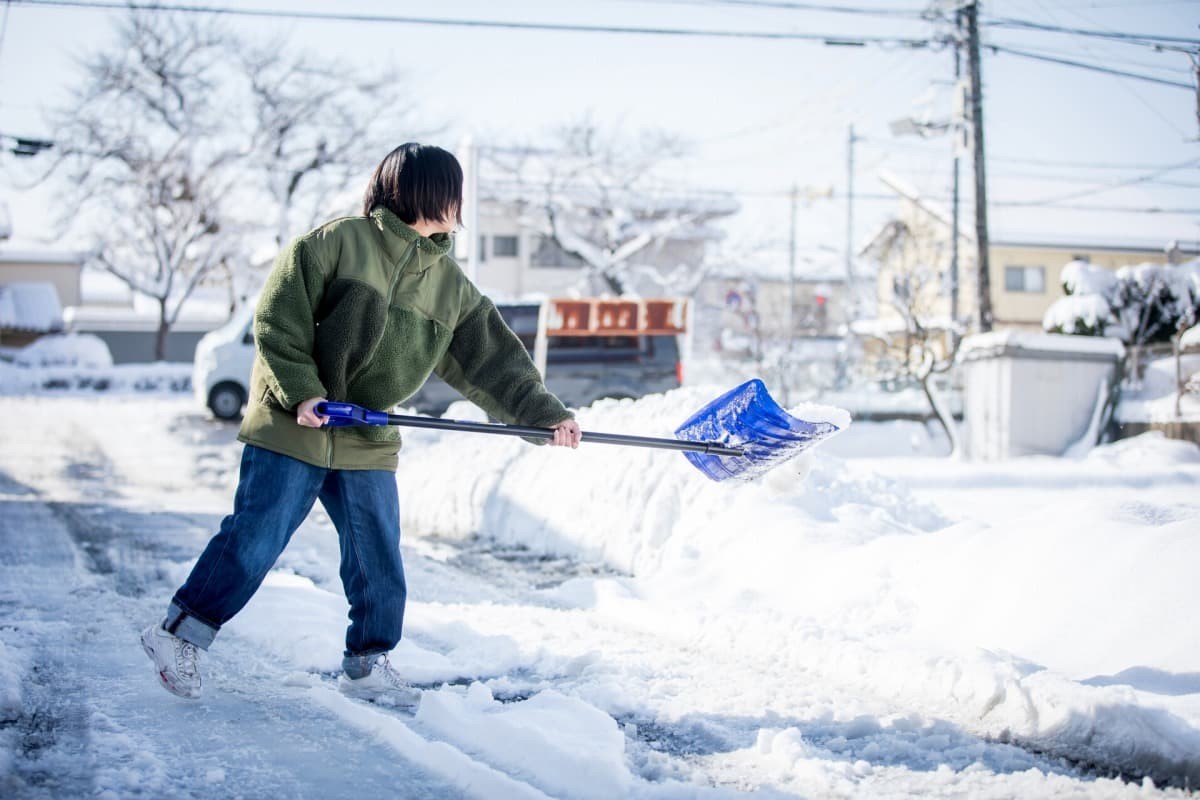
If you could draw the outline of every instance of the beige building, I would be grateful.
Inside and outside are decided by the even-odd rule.
[[[0,285],[16,283],[47,282],[54,286],[62,306],[79,305],[81,296],[80,279],[83,258],[78,253],[29,247],[13,246],[7,243],[0,243]]]
[[[1039,331],[1047,308],[1064,295],[1061,273],[1064,267],[1072,261],[1083,261],[1115,271],[1121,267],[1145,263],[1166,263],[1172,259],[1165,248],[1136,242],[1061,241],[1003,239],[993,242],[989,248],[989,270],[995,327],[1035,330]],[[1200,253],[1198,248],[1176,248],[1176,257],[1191,258]],[[974,310],[977,306],[971,297],[970,309]],[[973,254],[970,263],[973,269],[974,261]]]
[[[470,243],[476,248],[473,254],[466,247],[465,234],[459,234],[455,257],[464,268],[473,269],[476,282],[494,296],[517,298],[531,294],[558,295],[580,292],[584,294],[609,292],[580,257],[566,251],[531,219],[532,214],[513,201],[484,195],[480,202],[477,233]],[[709,223],[733,213],[738,207],[732,202],[699,214],[693,224],[675,233],[656,238],[629,260],[636,265],[628,271],[629,283],[627,290],[642,296],[651,297],[678,294],[679,285],[689,283],[689,275],[699,274],[710,248],[722,235]],[[653,221],[653,211],[634,209],[634,213]]]
[[[876,288],[880,320],[901,319],[900,305],[912,308],[920,318],[941,326],[949,325],[952,318],[964,321],[968,330],[977,327],[978,303],[975,236],[964,228],[968,221],[960,220],[957,281],[951,268],[951,221],[948,213],[895,181],[883,179],[898,193],[900,212],[877,233],[860,254],[878,264]],[[1168,254],[1169,242],[1155,243],[1115,239],[1106,240],[1062,237],[1022,238],[994,234],[989,247],[989,279],[994,328],[1042,331],[1042,320],[1049,306],[1063,296],[1061,272],[1069,262],[1079,260],[1114,270],[1130,265],[1185,260],[1200,255],[1200,247],[1177,246]],[[953,284],[957,283],[957,302],[952,302]]]

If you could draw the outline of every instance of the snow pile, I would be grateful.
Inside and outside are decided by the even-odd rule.
[[[470,754],[478,754],[553,796],[598,800],[627,796],[633,778],[625,764],[625,739],[612,717],[594,706],[552,690],[542,691],[525,701],[506,705],[496,701],[486,685],[476,682],[463,692],[451,687],[424,694],[416,719]]]
[[[506,545],[606,562],[632,579],[578,579],[546,593],[555,604],[638,621],[652,635],[682,646],[709,642],[780,671],[842,684],[925,708],[981,734],[1014,738],[1063,755],[1196,780],[1200,773],[1200,709],[1093,680],[1137,666],[1180,675],[1200,665],[1200,630],[1167,622],[1175,609],[1200,607],[1200,593],[1190,573],[1200,554],[1195,532],[1200,510],[1147,496],[1138,502],[1105,493],[1105,485],[1121,485],[1134,463],[1152,484],[1195,492],[1200,451],[1190,444],[1149,437],[1098,448],[1084,461],[1039,460],[990,480],[984,471],[976,493],[1043,478],[1051,490],[1067,468],[1086,472],[1069,478],[1071,493],[1032,508],[1001,502],[958,524],[912,492],[929,468],[899,466],[896,480],[833,455],[836,440],[748,485],[709,482],[675,453],[585,444],[588,430],[661,436],[720,391],[709,386],[629,401],[603,401],[579,413],[585,443],[577,453],[463,434],[408,433],[398,474],[406,532],[461,539],[482,531]],[[971,489],[949,464],[941,485]],[[1119,349],[1117,341],[1071,340],[1082,348]]]
[[[1196,348],[1200,348],[1200,325],[1194,325],[1185,331],[1180,340],[1179,344],[1181,349]]]
[[[1153,359],[1147,363],[1137,386],[1123,388],[1116,411],[1116,418],[1118,422],[1167,423],[1179,421],[1200,422],[1200,395],[1189,391],[1179,396],[1175,357]],[[1194,375],[1200,373],[1200,353],[1180,356],[1179,370],[1185,383]],[[1176,415],[1177,399],[1179,408]]]

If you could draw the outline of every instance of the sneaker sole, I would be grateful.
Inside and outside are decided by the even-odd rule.
[[[184,699],[196,699],[200,696],[199,692],[193,693],[175,686],[163,671],[155,669],[159,680],[160,685],[171,694]],[[152,648],[148,643],[144,632],[140,637],[140,641],[147,656],[157,668],[157,661]]]
[[[419,706],[422,694],[419,689],[413,689],[408,695],[401,695],[395,690],[385,690],[363,689],[355,687],[339,679],[337,687],[342,694],[353,699],[362,700],[379,705],[411,710],[415,710]]]

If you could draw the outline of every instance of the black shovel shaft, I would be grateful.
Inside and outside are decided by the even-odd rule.
[[[531,438],[552,439],[555,434],[554,429],[530,426],[509,425],[429,418],[407,415],[387,414],[387,425],[517,436]],[[585,443],[599,443],[696,452],[729,456],[745,456],[743,449],[712,442],[698,442],[670,439],[585,431],[582,436]]]

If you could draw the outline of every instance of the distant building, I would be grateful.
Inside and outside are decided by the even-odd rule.
[[[884,225],[860,252],[878,264],[876,287],[880,320],[899,319],[897,300],[904,304],[905,292],[915,293],[909,302],[921,310],[923,317],[949,323],[952,317],[974,327],[978,316],[978,301],[975,239],[965,220],[960,220],[957,278],[957,302],[952,309],[951,289],[956,280],[951,267],[951,220],[948,212],[891,176],[880,176],[896,192],[900,207],[895,217]],[[1200,255],[1200,248],[1169,242],[1149,242],[1117,235],[1103,238],[1062,236],[1023,237],[994,232],[989,245],[989,278],[994,328],[1041,331],[1044,314],[1052,303],[1063,295],[1060,272],[1069,261],[1080,260],[1110,269],[1141,263],[1167,263],[1169,259],[1184,260]]]
[[[468,243],[476,248],[474,255],[475,281],[482,287],[500,297],[519,297],[531,294],[560,295],[574,291],[587,294],[605,291],[584,260],[562,247],[528,204],[510,192],[492,191],[485,185],[481,190],[477,231]],[[709,247],[721,239],[724,233],[707,223],[736,212],[738,205],[730,197],[727,202],[696,208],[695,199],[682,195],[676,199],[647,198],[631,203],[630,215],[649,221],[662,214],[693,212],[694,220],[677,231],[654,239],[631,258],[631,291],[643,297],[671,295],[681,270],[698,274],[704,267]],[[473,262],[462,233],[455,253],[456,259],[466,269]]]
[[[846,322],[846,279],[833,271],[798,275],[793,283],[787,276],[771,275],[735,274],[728,270],[718,270],[705,279],[695,296],[697,329],[701,344],[725,351],[739,351],[749,355],[761,340],[784,340],[790,324],[794,338],[822,338],[839,336],[839,327]],[[788,312],[789,298],[794,302],[790,318]]]
[[[123,282],[111,274],[83,270],[83,254],[37,245],[0,242],[0,345],[9,348],[19,348],[48,333],[69,332],[95,334],[109,347],[115,364],[153,361],[158,315],[144,297],[140,298]],[[167,336],[167,361],[191,362],[198,339],[228,319],[228,303],[192,301]]]
[[[34,244],[3,241],[0,245],[0,344],[6,347],[20,347],[47,333],[60,331],[63,327],[62,307],[79,303],[82,260],[79,254]]]

